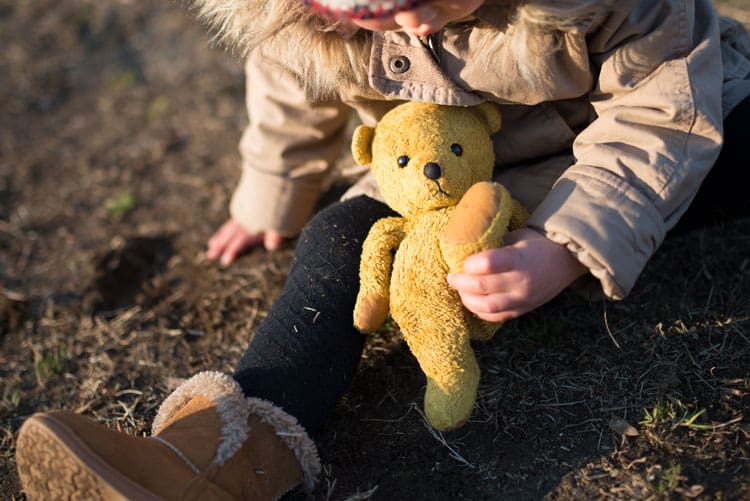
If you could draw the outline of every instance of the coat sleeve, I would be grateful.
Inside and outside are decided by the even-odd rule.
[[[249,117],[249,123],[243,135],[240,145],[243,163],[241,179],[233,194],[230,206],[231,216],[250,232],[276,230],[286,236],[295,236],[310,218],[344,145],[344,131],[350,115],[349,108],[334,99],[314,102],[309,100],[297,76],[287,68],[266,57],[258,50],[250,54],[246,63],[246,101]]]
[[[530,218],[529,225],[543,232],[548,238],[568,248],[599,282],[603,293],[611,299],[621,299],[628,294],[647,262],[693,199],[702,181],[719,154],[722,137],[722,69],[717,16],[708,0],[639,1],[631,10],[610,15],[588,39],[592,65],[599,78],[590,97],[597,117],[576,139],[574,145],[575,164],[566,171]]]

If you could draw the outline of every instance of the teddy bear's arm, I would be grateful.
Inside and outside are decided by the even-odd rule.
[[[521,227],[525,224],[528,214],[524,208],[517,201],[513,200],[506,188],[496,182],[478,182],[469,189],[451,214],[440,238],[441,250],[451,272],[463,272],[463,262],[468,256],[484,250],[502,245],[502,239],[508,231]]]
[[[360,267],[360,287],[354,311],[354,326],[362,332],[372,332],[381,326],[387,317],[389,310],[389,292],[393,258],[393,254],[405,236],[404,225],[405,219],[398,217],[389,217],[377,221],[372,227],[363,245]]]

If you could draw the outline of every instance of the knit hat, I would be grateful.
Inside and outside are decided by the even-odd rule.
[[[413,9],[418,6],[431,1],[429,0],[303,0],[307,5],[317,12],[326,17],[340,19],[364,19],[383,18],[388,17],[398,12]]]

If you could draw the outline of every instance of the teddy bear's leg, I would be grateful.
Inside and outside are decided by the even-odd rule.
[[[455,358],[455,365],[448,371],[440,371],[427,379],[427,385],[424,400],[425,413],[432,426],[441,431],[446,431],[459,428],[464,425],[471,415],[473,411],[480,375],[479,367],[471,347],[467,341],[460,346],[451,347]]]
[[[424,324],[417,335],[410,335],[408,328],[402,330],[412,352],[417,359],[428,380],[424,400],[424,407],[426,416],[431,425],[438,430],[447,431],[461,427],[469,418],[473,410],[480,374],[479,368],[473,351],[470,344],[470,337],[467,330],[460,327],[452,332],[445,332],[445,325],[425,328]],[[435,335],[442,331],[444,335]]]
[[[503,322],[490,322],[482,320],[474,316],[471,321],[470,331],[472,340],[482,341],[486,341],[490,340],[503,324]]]

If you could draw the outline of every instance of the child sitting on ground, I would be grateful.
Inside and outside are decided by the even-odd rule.
[[[464,272],[446,277],[468,309],[489,322],[513,319],[541,305],[571,285],[617,300],[625,297],[667,233],[747,215],[748,200],[740,179],[747,165],[742,144],[750,123],[750,40],[739,24],[717,16],[710,0],[326,0],[194,0],[203,15],[220,27],[220,33],[247,53],[247,102],[251,120],[242,140],[244,171],[231,205],[231,217],[209,241],[208,255],[228,265],[247,248],[261,243],[270,249],[301,232],[287,282],[232,376],[211,372],[196,374],[168,397],[156,415],[151,438],[127,436],[68,411],[37,414],[25,422],[18,439],[17,462],[24,489],[30,498],[55,498],[274,499],[301,482],[311,488],[321,465],[312,439],[352,380],[365,340],[352,326],[361,244],[374,221],[394,213],[382,202],[369,175],[360,180],[341,201],[312,216],[333,165],[347,141],[344,133],[352,108],[368,126],[401,101],[423,101],[456,106],[495,103],[502,113],[504,128],[495,135],[496,177],[531,212],[527,227],[510,233],[505,246],[468,257]],[[313,320],[303,306],[313,304],[318,312]]]

